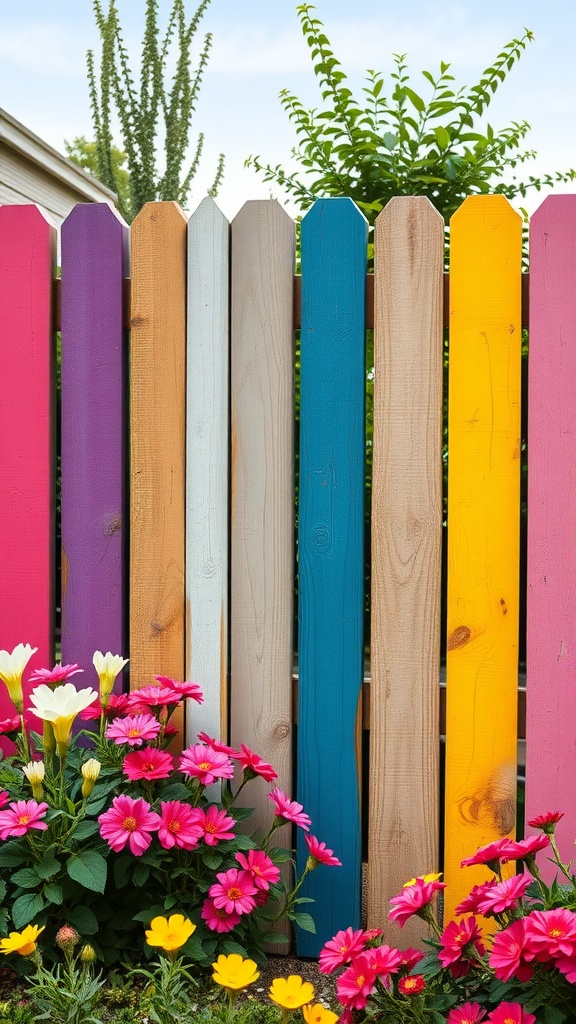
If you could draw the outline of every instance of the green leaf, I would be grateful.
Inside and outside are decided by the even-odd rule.
[[[61,905],[63,901],[63,893],[61,885],[54,882],[50,882],[43,888],[43,895],[49,902],[57,905]]]
[[[283,934],[278,932],[270,932],[265,934],[266,943],[273,945],[287,944],[289,941],[289,936]]]
[[[26,893],[15,900],[12,909],[12,920],[15,928],[19,929],[30,923],[36,915],[40,913],[45,905],[44,901],[41,895],[37,893]]]
[[[9,842],[0,848],[0,867],[4,866],[11,867],[19,865],[28,861],[30,852],[27,846],[23,846],[15,842]]]
[[[316,933],[316,927],[313,919],[310,914],[302,912],[289,914],[291,920],[299,927],[303,930],[312,933]]]
[[[445,127],[441,126],[437,126],[434,130],[434,134],[436,138],[438,145],[442,150],[448,147],[450,143],[450,135],[448,131]]]
[[[405,85],[404,90],[406,95],[409,99],[418,112],[423,112],[426,106],[424,100],[416,93],[412,89]]]
[[[222,857],[218,854],[211,851],[208,851],[202,854],[202,859],[205,865],[211,870],[217,870],[221,866],[222,862]]]
[[[566,1020],[566,1014],[559,1008],[549,1005],[545,1005],[543,1009],[545,1024],[563,1024]]]
[[[155,905],[139,912],[133,916],[132,920],[146,924],[149,924],[152,919],[157,916],[162,916],[162,913],[165,908],[163,906]]]
[[[394,150],[398,143],[398,136],[390,132],[386,132],[383,137],[383,141],[386,148],[390,151]]]
[[[99,927],[97,918],[93,911],[89,908],[85,906],[78,906],[66,911],[66,920],[82,935],[95,935],[98,931]]]
[[[12,875],[12,882],[17,886],[24,889],[38,888],[39,884],[41,880],[37,872],[32,868],[27,867],[18,871]]]
[[[147,882],[150,871],[149,865],[138,863],[135,867],[132,874],[132,881],[134,885],[140,888]]]
[[[79,822],[72,834],[73,839],[77,841],[83,840],[93,835],[99,831],[99,826],[97,821],[86,819]]]
[[[6,883],[2,880],[0,880],[0,902],[4,900],[6,893],[7,888]]]
[[[292,851],[282,848],[271,848],[268,852],[270,857],[274,862],[276,864],[286,863],[292,860],[293,856]]]
[[[45,852],[41,862],[36,865],[35,869],[38,875],[42,879],[47,879],[58,873],[61,867],[60,861],[55,858],[52,847]]]
[[[88,850],[72,856],[67,862],[66,867],[69,876],[85,888],[102,894],[105,888],[107,872],[107,862],[97,851]]]
[[[232,841],[235,849],[240,850],[245,850],[254,849],[256,846],[255,842],[248,836],[240,834],[236,836],[234,840]]]

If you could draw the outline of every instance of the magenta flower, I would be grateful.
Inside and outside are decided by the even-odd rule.
[[[420,950],[413,948],[406,948],[402,953],[402,965],[409,973],[413,968],[413,967],[423,959],[425,954]]]
[[[526,961],[533,958],[527,937],[525,925],[526,919],[522,918],[515,921],[509,926],[494,936],[488,964],[494,971],[497,978],[503,981],[509,981],[513,976],[522,982],[530,980],[534,972],[533,967]]]
[[[486,1019],[487,1023],[496,1024],[535,1024],[537,1016],[524,1010],[520,1003],[502,1002],[499,1006],[492,1010]]]
[[[509,841],[511,847],[503,860],[524,859],[535,855],[535,853],[550,846],[550,840],[548,834],[543,833],[531,836],[521,841]]]
[[[401,952],[395,948],[385,945],[379,946],[367,949],[363,954],[370,969],[377,976],[384,980],[392,973],[396,973],[402,966],[403,962],[403,957]]]
[[[197,734],[198,738],[202,743],[207,745],[219,752],[224,753],[231,757],[236,755],[236,749],[227,745],[222,741],[218,739],[210,737],[206,732],[202,731]]]
[[[514,844],[509,838],[503,838],[478,849],[473,856],[462,861],[461,866],[483,865],[484,864],[491,865],[495,864],[498,865],[501,860],[507,860],[512,859],[511,850]]]
[[[48,684],[53,683],[60,683],[69,679],[74,675],[85,671],[76,663],[64,665],[57,664],[51,669],[45,668],[35,669],[29,678],[29,682],[35,682]]]
[[[133,799],[127,795],[121,794],[113,799],[110,809],[99,816],[100,834],[115,852],[120,852],[128,843],[133,856],[140,856],[149,848],[152,838],[151,833],[158,830],[161,819],[155,812],[151,811],[150,806],[143,798]]]
[[[468,974],[477,957],[482,956],[485,950],[482,940],[482,934],[475,918],[471,916],[458,922],[451,920],[440,936],[440,943],[442,947],[438,954],[438,958],[444,967],[449,969],[453,977],[462,977]]]
[[[144,705],[149,708],[154,707],[161,707],[169,705],[175,705],[179,703],[181,698],[172,687],[162,686],[148,685],[130,692],[129,697],[128,706],[130,710]]]
[[[516,909],[532,881],[532,876],[527,872],[522,874],[518,874],[497,883],[488,886],[478,901],[478,908],[481,914],[488,916],[502,913],[506,910]]]
[[[43,802],[39,803],[35,799],[12,801],[6,809],[0,811],[0,839],[5,840],[9,838],[24,836],[31,828],[43,831],[47,829],[47,823],[43,820],[48,810],[48,804]]]
[[[123,772],[132,782],[144,779],[149,781],[168,778],[174,768],[173,758],[168,752],[151,747],[146,748],[129,753],[123,760]]]
[[[240,914],[234,912],[229,914],[222,908],[217,908],[212,899],[208,898],[204,902],[201,913],[201,917],[206,923],[208,928],[219,933],[224,933],[233,930],[240,921]]]
[[[352,963],[340,976],[337,981],[337,996],[342,1005],[354,1009],[364,1009],[368,998],[374,991],[376,987],[376,974],[370,967],[365,953],[359,955]]]
[[[339,967],[351,961],[354,957],[365,949],[366,941],[365,934],[362,929],[354,930],[349,926],[346,930],[338,931],[323,947],[319,955],[319,970],[325,974],[331,974]]]
[[[525,920],[526,935],[530,949],[538,960],[576,956],[576,913],[565,908],[559,908],[546,911],[533,911]]]
[[[460,915],[466,913],[470,913],[474,914],[479,913],[479,902],[487,891],[490,890],[495,881],[490,881],[474,886],[471,892],[455,909],[455,914]]]
[[[271,884],[275,884],[280,879],[280,870],[266,854],[261,850],[250,849],[246,854],[239,852],[235,853],[235,858],[243,869],[249,872],[257,890],[268,891]]]
[[[202,810],[176,800],[160,803],[161,819],[158,831],[158,839],[164,849],[170,849],[176,846],[183,849],[191,850],[196,848],[204,830],[200,822],[203,816]]]
[[[246,777],[250,779],[256,776],[262,777],[265,781],[270,782],[279,777],[274,768],[246,746],[241,744],[240,750],[232,754],[238,760],[242,767]]]
[[[295,801],[290,801],[289,797],[277,787],[268,794],[275,806],[275,816],[294,823],[307,832],[311,825],[311,819],[303,810],[303,806]]]
[[[401,928],[414,915],[422,916],[424,909],[432,900],[436,892],[446,887],[446,883],[435,881],[426,882],[421,878],[417,878],[413,885],[404,887],[403,891],[397,896],[391,899],[390,903],[392,908],[389,913],[390,920],[396,921]]]
[[[190,698],[199,703],[203,703],[204,697],[202,690],[197,683],[186,681],[180,682],[166,676],[158,675],[154,677],[159,684],[161,688],[172,689],[179,700],[185,698]]]
[[[202,816],[199,820],[199,825],[202,830],[205,844],[209,846],[215,846],[219,842],[235,838],[235,832],[229,830],[233,829],[236,823],[234,819],[226,814],[224,810],[219,808],[215,805],[210,805],[206,810],[200,809]]]
[[[128,694],[117,694],[111,693],[108,699],[108,704],[104,711],[106,718],[112,719],[122,714],[127,710]],[[96,720],[100,718],[102,711],[102,707],[99,697],[80,713],[79,717],[84,721]]]
[[[478,1004],[474,1002],[466,1002],[457,1008],[450,1010],[446,1019],[446,1024],[476,1024],[484,1019],[486,1011]]]
[[[232,868],[224,872],[217,873],[216,877],[218,881],[212,885],[208,891],[208,895],[212,898],[217,909],[224,909],[227,914],[235,913],[239,914],[250,913],[255,907],[254,895],[257,891],[249,871]]]
[[[527,822],[529,827],[537,828],[543,830],[547,835],[554,834],[556,825],[564,816],[564,812],[555,811],[557,812],[548,812],[543,815],[538,816]]]
[[[106,729],[106,738],[113,739],[117,745],[126,744],[130,746],[141,746],[144,740],[153,740],[158,736],[161,726],[154,716],[149,714],[138,714],[116,719]]]
[[[15,715],[0,721],[0,735],[9,735],[11,733],[16,733],[20,730],[21,723],[19,715]]]
[[[203,786],[210,785],[218,779],[225,779],[232,778],[234,773],[234,765],[228,756],[207,745],[196,744],[183,751],[180,761],[180,771],[185,775],[197,778]]]
[[[2,790],[0,793],[0,808],[4,808],[8,804],[10,800],[10,795],[8,791]]]
[[[304,837],[311,857],[317,862],[329,866],[343,866],[338,858],[334,856],[333,851],[327,847],[325,843],[321,842],[311,834],[306,834]]]

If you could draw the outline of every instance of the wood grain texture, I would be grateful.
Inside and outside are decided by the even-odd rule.
[[[576,645],[574,626],[576,615],[576,552],[573,535],[576,521],[576,496],[572,482],[574,469],[576,421],[576,195],[549,196],[531,219],[530,242],[531,287],[530,292],[530,342],[528,410],[528,584],[527,629],[526,819],[549,810],[562,810],[566,814],[557,827],[559,851],[569,858],[576,829],[576,817],[572,789],[576,765],[574,730],[576,703],[574,680]],[[544,858],[539,865],[548,881],[555,873]]]
[[[359,769],[356,747],[356,723],[362,680],[364,489],[365,439],[365,342],[364,299],[367,223],[350,199],[318,200],[302,221],[302,296],[299,515],[299,633],[298,798],[312,818],[314,833],[335,851],[344,867],[311,873],[302,893],[315,899],[316,935],[298,932],[298,953],[313,956],[341,926],[360,926],[360,848]],[[298,861],[302,869],[309,851],[298,834]]]
[[[0,532],[2,555],[2,585],[0,589],[0,648],[11,651],[18,643],[29,643],[38,649],[24,674],[26,680],[31,669],[54,664],[54,492],[55,482],[54,447],[54,339],[51,328],[51,283],[54,271],[56,231],[42,211],[34,205],[0,207],[0,384],[4,398],[0,403]],[[0,718],[15,713],[3,685],[0,691]],[[26,697],[31,687],[25,686]]]
[[[276,201],[256,201],[245,204],[232,223],[231,296],[231,422],[232,442],[231,515],[231,681],[230,740],[235,747],[244,742],[277,769],[280,789],[292,792],[291,676],[292,656],[294,490],[293,469],[293,367],[292,286],[295,239],[294,224]],[[267,796],[268,786],[255,779],[246,790],[245,802],[256,809],[249,825],[269,829],[273,807]],[[279,842],[290,845],[287,829],[280,830]]]
[[[212,199],[206,196],[188,223],[187,387],[186,510],[186,607],[187,677],[198,682],[204,693],[204,705],[191,704],[187,732],[187,743],[195,742],[199,728],[216,738],[227,735],[228,579],[229,378],[229,223]]]
[[[521,219],[502,196],[469,197],[451,220],[450,287],[451,320],[448,413],[448,553],[445,868],[447,914],[486,874],[482,867],[460,871],[460,862],[489,841],[515,832],[519,590]]]
[[[397,943],[397,926],[388,921],[389,901],[409,878],[438,870],[440,598],[442,498],[442,307],[444,222],[427,198],[393,198],[375,222],[374,428],[372,498],[372,587],[370,719],[368,927],[384,927],[387,941]],[[403,928],[403,942],[413,944],[423,935],[424,923],[415,918]]]
[[[151,683],[155,674],[164,674],[182,681],[185,669],[184,501],[185,495],[185,465],[186,217],[176,203],[147,203],[132,224],[132,322],[130,361],[131,447],[130,544],[130,684],[132,688]]]
[[[98,683],[91,661],[95,650],[125,655],[128,643],[127,630],[128,573],[124,558],[128,525],[125,521],[127,392],[126,340],[123,328],[122,287],[128,268],[128,228],[107,204],[80,204],[73,209],[62,226],[62,381],[61,389],[62,545],[63,582],[62,595],[62,663],[78,662],[85,672],[85,685]],[[122,691],[121,675],[115,682],[115,691]]]

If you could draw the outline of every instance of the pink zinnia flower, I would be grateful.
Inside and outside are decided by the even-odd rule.
[[[408,948],[402,951],[401,950],[402,960],[402,967],[406,969],[409,973],[413,968],[413,967],[423,959],[425,954],[421,951],[414,948]]]
[[[319,970],[325,974],[330,974],[339,967],[351,961],[356,955],[364,950],[366,942],[365,935],[362,929],[354,930],[349,926],[346,930],[338,931],[323,947],[319,955]]]
[[[161,819],[158,831],[158,839],[164,849],[170,849],[174,847],[191,850],[196,848],[204,830],[200,822],[203,817],[203,811],[180,801],[160,802]]]
[[[570,984],[576,984],[576,956],[571,957],[561,957],[555,961],[555,966],[566,978]]]
[[[236,756],[236,749],[227,745],[219,739],[210,737],[206,732],[202,731],[197,734],[199,740],[203,743],[211,747],[219,752],[227,754],[229,756]]]
[[[74,675],[85,671],[76,663],[64,665],[56,664],[52,669],[44,668],[37,669],[29,676],[29,682],[45,683],[46,684],[63,682],[69,679]]]
[[[203,692],[197,683],[186,681],[180,682],[166,676],[158,675],[155,678],[162,688],[172,689],[179,699],[190,698],[199,703],[203,703],[204,699]]]
[[[236,752],[232,755],[241,765],[248,778],[252,778],[255,776],[261,776],[265,781],[270,782],[278,778],[278,774],[272,766],[266,762],[258,755],[245,745],[241,744],[240,750]]]
[[[543,833],[531,836],[521,841],[510,841],[510,848],[503,861],[515,859],[525,859],[536,854],[535,853],[550,846],[550,840],[547,834]]]
[[[398,982],[398,990],[404,995],[409,996],[416,995],[423,991],[426,985],[426,983],[423,975],[419,974],[400,978]]]
[[[206,923],[208,928],[219,933],[225,933],[233,930],[240,921],[240,914],[234,912],[228,913],[222,908],[217,908],[212,899],[208,898],[204,902],[201,913],[201,917]]]
[[[207,846],[215,846],[219,843],[227,839],[234,839],[235,833],[229,830],[235,827],[236,821],[214,804],[210,804],[206,811],[201,807],[197,808],[203,816],[197,820],[204,835],[204,841]]]
[[[486,1011],[478,1004],[474,1002],[467,1002],[455,1009],[450,1010],[446,1019],[446,1024],[476,1024],[484,1019]]]
[[[405,887],[399,895],[391,899],[390,903],[392,908],[389,913],[390,920],[396,921],[401,928],[414,915],[422,916],[421,912],[432,900],[436,892],[446,887],[446,884],[438,881],[426,882],[419,877],[413,885]]]
[[[461,866],[481,865],[485,864],[490,865],[497,864],[503,859],[511,859],[510,851],[512,846],[512,840],[505,838],[493,842],[483,847],[479,848],[473,856],[462,861]]]
[[[304,837],[311,857],[317,862],[329,866],[343,866],[338,858],[334,856],[333,851],[326,846],[326,843],[320,842],[317,838],[310,834],[306,834]]]
[[[218,881],[212,885],[208,891],[208,895],[212,898],[217,909],[224,909],[228,915],[234,912],[239,914],[250,913],[255,907],[254,895],[257,891],[249,871],[232,868],[224,872],[217,873],[216,877]]]
[[[365,954],[360,954],[353,962],[340,976],[337,981],[337,996],[342,1005],[355,1009],[364,1009],[368,998],[374,991],[376,987],[376,974],[370,967]]]
[[[515,921],[505,929],[495,935],[492,942],[492,947],[489,958],[489,965],[494,971],[497,978],[503,981],[509,981],[513,976],[522,982],[530,980],[534,972],[533,967],[526,961],[534,956],[528,944],[525,926],[525,917]]]
[[[161,707],[169,705],[175,705],[179,703],[181,698],[171,687],[158,686],[154,685],[148,685],[130,692],[128,705],[130,710],[137,706],[145,705],[149,708],[154,707]]]
[[[0,839],[5,840],[12,837],[19,837],[25,835],[31,828],[43,831],[47,829],[47,823],[42,820],[48,810],[48,804],[43,802],[39,803],[35,799],[12,801],[6,810],[0,810]]]
[[[232,761],[224,754],[207,745],[196,744],[183,751],[180,761],[180,770],[183,774],[197,778],[203,786],[210,785],[218,779],[233,778],[234,770]]]
[[[478,885],[474,885],[471,892],[455,909],[455,914],[460,915],[466,913],[470,913],[474,914],[479,913],[479,903],[484,895],[495,884],[496,880],[495,878],[492,880]]]
[[[118,745],[126,744],[130,746],[141,746],[144,740],[154,740],[158,735],[161,728],[160,723],[151,714],[139,714],[116,719],[106,729],[106,738],[111,739]]]
[[[112,719],[125,712],[127,708],[128,700],[128,694],[118,694],[110,693],[108,705],[105,710],[105,718]],[[102,707],[99,697],[80,713],[79,717],[83,720],[87,721],[99,719],[102,712]]]
[[[151,811],[150,806],[143,798],[133,799],[127,795],[121,794],[113,799],[110,809],[99,816],[100,834],[115,852],[120,852],[128,843],[132,853],[136,856],[141,856],[148,848],[152,839],[151,832],[157,831],[160,824],[160,818],[156,813]]]
[[[502,913],[506,910],[516,909],[532,881],[532,877],[528,872],[515,875],[495,884],[489,885],[478,901],[478,908],[481,914],[488,916]]]
[[[19,715],[15,715],[0,721],[0,735],[5,735],[19,731],[21,724]]]
[[[443,967],[449,968],[452,977],[462,977],[468,974],[477,957],[482,956],[485,950],[482,940],[482,933],[475,918],[471,916],[458,922],[450,921],[440,936],[440,943],[442,948],[437,955]]]
[[[311,823],[311,819],[303,810],[303,806],[295,801],[290,801],[289,797],[277,787],[268,794],[275,806],[275,816],[292,822],[300,827],[305,831],[309,831]]]
[[[492,1024],[534,1024],[536,1017],[534,1014],[526,1012],[520,1003],[502,1002],[498,1007],[491,1011],[486,1020]]]
[[[533,911],[525,920],[526,935],[530,949],[535,955],[538,960],[563,957],[572,957],[576,955],[576,913],[565,908],[559,908],[546,911]]]
[[[123,773],[132,781],[137,781],[142,779],[151,780],[168,778],[173,769],[173,758],[168,752],[151,747],[146,748],[129,753],[123,760]]]
[[[275,884],[280,879],[280,870],[266,854],[261,850],[250,849],[246,854],[239,852],[235,853],[235,858],[243,869],[249,872],[253,880],[255,887],[259,890],[268,891],[271,884]]]
[[[5,807],[9,803],[10,799],[10,795],[8,791],[4,790],[0,792],[0,808]]]
[[[547,835],[554,834],[556,825],[564,816],[564,812],[547,812],[546,814],[538,816],[527,822],[528,827],[537,828],[543,830]]]
[[[395,948],[386,945],[382,945],[366,949],[362,955],[366,958],[366,961],[370,968],[377,976],[386,978],[392,973],[396,973],[402,965],[402,953]]]

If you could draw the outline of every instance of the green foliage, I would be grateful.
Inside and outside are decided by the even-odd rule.
[[[535,151],[521,149],[530,127],[526,121],[516,122],[497,132],[488,124],[483,132],[477,123],[534,35],[528,30],[507,44],[475,86],[456,88],[449,63],[441,62],[438,74],[422,71],[428,95],[424,97],[412,86],[404,54],[393,54],[394,64],[387,96],[384,73],[368,69],[363,100],[356,99],[349,87],[347,78],[310,3],[297,6],[303,34],[310,48],[324,107],[308,111],[296,96],[285,89],[280,92],[281,103],[295,127],[299,145],[291,153],[304,172],[287,173],[282,166],[263,163],[258,155],[245,161],[263,175],[264,180],[277,182],[304,210],[319,196],[350,196],[372,223],[391,197],[399,195],[427,195],[447,221],[468,195],[498,191],[511,200],[526,196],[528,190],[576,179],[575,170],[519,180],[514,172],[535,157]]]
[[[191,161],[187,161],[191,123],[212,42],[211,35],[206,35],[196,69],[192,67],[191,48],[193,40],[210,0],[202,0],[193,16],[188,21],[184,0],[173,0],[165,33],[162,38],[158,22],[158,0],[146,0],[145,26],[142,44],[139,87],[135,84],[131,69],[131,60],[123,38],[116,1],[110,0],[106,14],[101,0],[93,0],[94,13],[101,40],[100,68],[97,74],[93,51],[88,51],[87,60],[91,107],[95,134],[96,177],[118,194],[120,212],[129,223],[148,200],[175,200],[185,206],[201,157],[205,136],[199,135]],[[127,181],[112,139],[112,120],[114,111],[118,119],[128,174]],[[224,157],[220,155],[210,194],[215,195],[222,179]],[[174,50],[176,55],[176,71],[171,82],[167,80],[167,67]],[[164,148],[161,171],[158,162],[160,143]]]
[[[35,1021],[50,1021],[54,1024],[103,1024],[102,1018],[94,1013],[98,1003],[103,983],[101,975],[94,977],[89,965],[81,965],[78,958],[69,960],[66,965],[58,965],[51,970],[39,965],[29,982],[28,991],[35,1008]]]
[[[85,170],[94,177],[100,180],[97,150],[97,142],[89,141],[83,136],[77,136],[71,142],[63,141],[67,157],[78,166]],[[125,209],[129,207],[130,199],[130,176],[126,166],[126,153],[113,144],[110,151],[110,158],[114,173],[115,189],[121,206]]]

